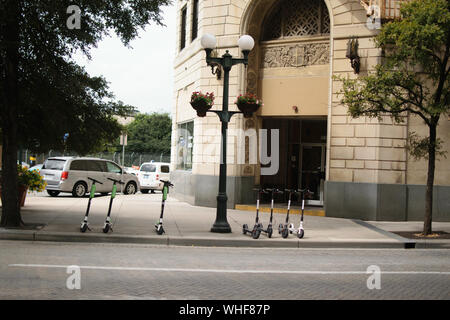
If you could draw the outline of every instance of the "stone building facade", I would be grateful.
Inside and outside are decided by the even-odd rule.
[[[380,61],[381,53],[372,40],[379,30],[372,25],[376,20],[368,20],[364,3],[358,0],[177,0],[177,52],[174,63],[175,75],[173,110],[172,158],[171,163],[175,197],[195,205],[216,206],[220,156],[220,121],[213,112],[199,119],[189,103],[193,91],[214,92],[216,97],[213,109],[221,109],[223,83],[205,63],[205,53],[200,44],[201,34],[210,33],[217,37],[217,53],[220,57],[227,49],[235,57],[241,56],[236,42],[242,34],[250,34],[255,40],[255,47],[250,53],[248,66],[238,65],[231,69],[229,92],[230,110],[238,110],[233,103],[239,94],[249,92],[257,94],[264,102],[263,106],[251,119],[235,114],[229,124],[227,151],[228,174],[227,181],[228,207],[233,208],[235,204],[251,203],[254,199],[253,186],[274,186],[280,188],[293,188],[308,187],[316,193],[310,204],[323,205],[327,216],[357,218],[369,220],[423,220],[427,162],[412,160],[405,147],[409,131],[425,135],[427,128],[417,117],[409,115],[404,123],[396,124],[387,116],[381,120],[366,118],[352,119],[347,113],[347,108],[340,103],[339,91],[342,85],[333,76],[357,77],[364,74]],[[278,128],[279,142],[279,168],[275,175],[261,175],[261,164],[252,160],[253,145],[256,141],[258,152],[261,148],[259,138],[261,128],[270,133]],[[436,163],[434,220],[450,221],[450,163],[446,158]],[[349,39],[359,39],[360,72],[356,75],[346,55]],[[438,135],[444,142],[444,149],[450,151],[450,120],[442,118],[439,125]]]

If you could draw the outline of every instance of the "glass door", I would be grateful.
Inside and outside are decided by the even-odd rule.
[[[302,189],[306,188],[315,193],[310,200],[306,201],[306,204],[315,205],[323,205],[324,196],[323,195],[325,172],[325,160],[326,144],[312,144],[304,143],[301,147],[301,175],[300,177]]]

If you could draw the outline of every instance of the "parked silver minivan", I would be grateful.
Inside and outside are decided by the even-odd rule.
[[[102,184],[96,184],[96,189],[98,193],[107,194],[112,191],[113,183],[108,177],[118,180],[122,180],[125,185],[118,185],[118,191],[122,191],[125,194],[135,194],[139,188],[139,182],[136,176],[122,171],[119,165],[112,161],[98,158],[72,157],[54,157],[46,159],[40,172],[47,184],[46,189],[49,195],[55,197],[59,195],[59,193],[64,192],[72,193],[73,197],[81,197],[90,191],[92,183],[88,178],[89,177],[102,182]]]

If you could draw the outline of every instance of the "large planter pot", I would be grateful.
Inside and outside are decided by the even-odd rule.
[[[20,185],[18,189],[19,193],[19,197],[18,198],[20,205],[20,207],[23,207],[25,202],[27,192],[28,188],[28,186]]]
[[[261,105],[257,104],[241,103],[237,103],[237,106],[240,111],[244,113],[243,114],[245,118],[249,118],[252,117],[253,113],[257,111]]]
[[[192,107],[196,110],[198,116],[201,117],[205,117],[206,115],[207,110],[209,110],[212,106],[205,101],[203,100],[197,100],[189,103],[193,106]]]
[[[18,202],[19,202],[21,207],[23,207],[25,202],[26,196],[28,190],[28,186],[19,186],[18,191]],[[0,187],[0,204],[1,202],[1,196],[2,190],[0,185]]]

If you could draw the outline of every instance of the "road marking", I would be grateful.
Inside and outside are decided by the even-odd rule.
[[[224,269],[203,269],[181,268],[162,268],[140,267],[121,267],[99,266],[79,266],[80,269],[95,270],[105,270],[128,271],[152,271],[175,272],[225,273],[236,273],[259,274],[317,274],[321,275],[334,274],[367,274],[367,271],[318,271],[296,270],[246,270]],[[450,275],[450,271],[382,271],[381,274],[427,274]],[[35,264],[10,264],[9,267],[41,268],[66,268],[70,265],[57,265]]]

